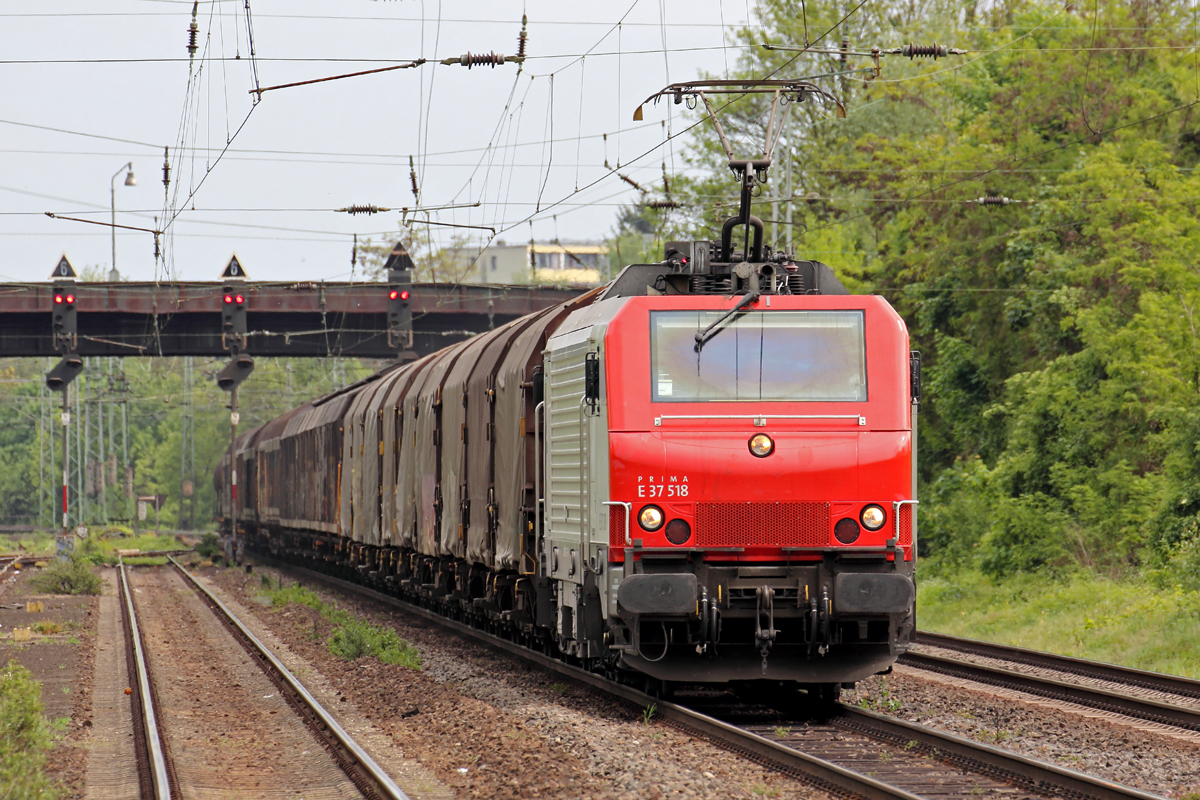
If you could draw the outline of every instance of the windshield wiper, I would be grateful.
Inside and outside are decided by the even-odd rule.
[[[746,294],[737,304],[720,318],[710,325],[703,331],[698,331],[695,335],[695,352],[700,353],[703,346],[724,328],[719,327],[728,320],[736,313],[759,299],[760,295],[758,291],[751,291]]]

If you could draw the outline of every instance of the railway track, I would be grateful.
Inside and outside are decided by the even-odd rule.
[[[15,578],[19,573],[20,568],[30,566],[39,561],[46,561],[53,558],[53,556],[37,556],[6,554],[0,556],[0,586]]]
[[[277,565],[333,589],[389,605],[498,650],[512,654],[615,697],[640,710],[653,706],[653,718],[703,737],[731,751],[808,782],[835,795],[870,799],[973,798],[986,794],[1014,798],[1041,797],[1095,798],[1099,800],[1155,800],[1158,796],[945,733],[839,703],[817,718],[784,705],[756,703],[725,693],[682,694],[672,703],[561,661],[543,653],[364,586],[289,564]]]
[[[406,795],[231,610],[172,558],[173,569],[142,570],[119,565],[119,581],[133,694],[135,744],[142,797],[157,800],[188,797],[237,796],[338,798],[363,797],[382,800],[408,800]]]
[[[982,663],[937,653],[909,651],[898,660],[902,665],[1046,698],[1071,703],[1200,733],[1200,704],[1180,704],[1178,698],[1200,699],[1200,681],[1041,652],[921,632],[916,643],[987,659],[993,663]],[[1020,665],[1034,669],[1017,671],[1012,665]]]

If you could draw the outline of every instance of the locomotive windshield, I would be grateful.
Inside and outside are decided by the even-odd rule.
[[[816,401],[821,402],[863,402],[867,400],[863,311],[853,310],[836,311],[748,311],[738,313],[697,353],[695,335],[722,317],[722,311],[656,311],[651,313],[651,389],[654,402]]]

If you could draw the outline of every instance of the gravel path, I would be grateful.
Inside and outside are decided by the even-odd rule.
[[[254,602],[263,573],[278,578],[279,572],[261,567],[252,577],[235,571],[206,570],[218,585],[231,593],[400,745],[406,755],[419,761],[462,798],[610,798],[623,800],[667,798],[825,798],[823,793],[663,725],[644,723],[642,713],[517,659],[462,640],[441,629],[371,601],[319,591],[323,598],[394,629],[420,650],[423,661],[420,672],[366,658],[351,663],[332,657],[322,642],[331,630],[329,623],[307,608],[294,605],[277,612]]]
[[[1164,733],[1154,733],[1136,721],[1128,725],[1113,723],[1114,716],[1056,702],[1022,702],[1016,693],[982,686],[964,689],[964,682],[905,667],[896,667],[893,675],[860,682],[856,690],[843,693],[844,702],[911,721],[1164,796],[1181,798],[1200,791],[1200,743]]]

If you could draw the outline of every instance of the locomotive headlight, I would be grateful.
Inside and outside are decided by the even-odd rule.
[[[639,525],[644,529],[648,531],[656,531],[662,526],[664,519],[662,511],[657,506],[649,505],[642,509],[638,516]]]
[[[883,509],[877,505],[869,505],[863,509],[860,518],[863,526],[870,531],[876,531],[883,527],[886,521],[886,515]]]
[[[768,435],[759,433],[753,436],[749,441],[749,448],[751,453],[757,457],[765,457],[770,455],[774,449],[774,442]]]

